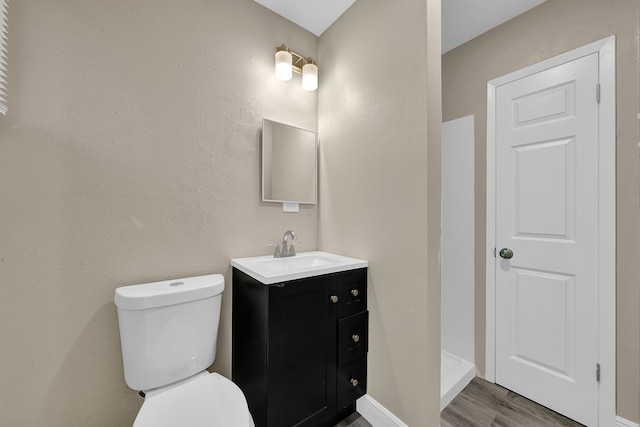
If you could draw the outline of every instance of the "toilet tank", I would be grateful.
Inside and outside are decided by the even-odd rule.
[[[186,378],[204,370],[212,364],[215,359],[217,338],[221,303],[221,294],[224,289],[224,277],[219,274],[215,274],[121,287],[116,289],[114,301],[117,306],[125,380],[128,386],[135,390],[148,390],[166,385]]]

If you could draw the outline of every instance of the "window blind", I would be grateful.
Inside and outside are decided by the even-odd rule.
[[[0,0],[0,114],[6,114],[7,110],[7,57],[8,35],[8,0]]]

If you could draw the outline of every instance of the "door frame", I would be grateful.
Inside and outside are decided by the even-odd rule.
[[[600,94],[599,113],[599,171],[598,182],[599,198],[598,299],[598,356],[600,367],[600,380],[598,390],[598,422],[601,427],[615,425],[616,387],[616,238],[616,104],[615,35],[606,38],[490,81],[487,85],[487,164],[486,209],[486,356],[485,379],[495,383],[495,333],[496,291],[495,287],[496,209],[496,90],[500,86],[591,54],[598,53]]]

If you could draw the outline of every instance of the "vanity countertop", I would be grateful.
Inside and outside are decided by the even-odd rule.
[[[319,251],[301,252],[292,257],[276,258],[270,255],[264,256],[241,258],[231,259],[231,265],[266,285],[344,271],[368,267],[367,261]]]

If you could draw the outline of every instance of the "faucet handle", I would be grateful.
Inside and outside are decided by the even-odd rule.
[[[275,247],[274,252],[274,258],[279,258],[280,256],[280,249],[279,244],[275,243],[269,243],[266,245],[270,246],[274,246]]]
[[[295,247],[296,243],[297,244],[303,243],[299,241],[293,241],[291,242],[290,243],[289,250],[289,254],[294,255],[296,254]]]

